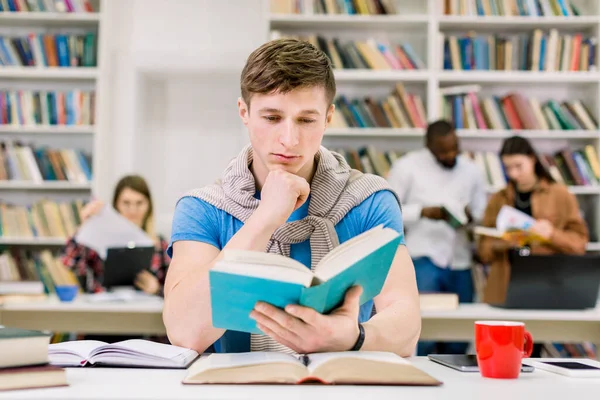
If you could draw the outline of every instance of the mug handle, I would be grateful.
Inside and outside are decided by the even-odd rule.
[[[531,355],[533,351],[533,338],[531,334],[527,331],[525,330],[524,334],[525,338],[525,341],[523,355],[524,358],[529,358]]]

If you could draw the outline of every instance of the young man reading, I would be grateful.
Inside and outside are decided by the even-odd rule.
[[[249,131],[250,144],[231,162],[218,183],[189,193],[178,201],[174,215],[170,253],[172,260],[166,281],[163,317],[171,343],[203,352],[213,344],[217,352],[274,351],[305,353],[332,351],[367,350],[391,351],[405,357],[412,354],[420,333],[419,301],[413,264],[404,245],[401,209],[397,198],[384,179],[352,170],[342,157],[321,147],[323,135],[334,111],[335,82],[330,61],[325,54],[308,43],[289,39],[282,39],[265,43],[250,55],[241,75],[241,97],[238,101],[239,115]],[[226,248],[272,252],[294,258],[310,268],[337,245],[381,224],[398,231],[403,237],[382,291],[375,299],[359,307],[360,286],[347,291],[343,305],[326,316],[309,308],[291,305],[282,310],[261,302],[257,304],[251,314],[264,335],[227,331],[212,327],[208,272]],[[377,311],[371,319],[373,305]]]

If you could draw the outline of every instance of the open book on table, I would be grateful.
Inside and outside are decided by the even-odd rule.
[[[212,354],[203,356],[191,365],[183,381],[184,384],[254,384],[259,383],[292,384],[309,383],[367,385],[398,385],[437,386],[443,383],[412,365],[408,360],[395,354],[386,352],[360,352],[319,353],[295,356],[283,353],[265,352],[222,354]]]
[[[193,350],[165,344],[138,339],[133,339],[110,344],[101,341],[87,340],[63,342],[49,345],[48,350],[48,357],[51,364],[65,367],[88,366],[99,365],[103,366],[130,367],[164,368],[185,369],[198,357],[198,353]]]
[[[360,301],[361,305],[380,293],[402,237],[394,230],[380,225],[338,246],[323,258],[313,271],[301,263],[290,258],[276,254],[250,251],[225,250],[222,258],[211,269],[209,273],[213,327],[243,332],[262,333],[249,315],[258,301],[266,302],[282,309],[289,304],[298,304],[312,308],[321,313],[325,314],[342,304],[347,290],[356,285],[362,286],[363,290]]]

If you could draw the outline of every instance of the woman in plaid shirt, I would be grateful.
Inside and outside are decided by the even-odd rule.
[[[120,214],[146,231],[155,240],[155,252],[148,270],[141,271],[137,276],[134,283],[136,287],[149,294],[162,295],[165,278],[170,259],[166,252],[169,243],[163,237],[155,234],[153,226],[153,207],[149,188],[145,180],[141,176],[132,175],[123,177],[116,185],[113,200],[113,206]],[[103,292],[105,288],[100,284],[104,269],[103,261],[95,251],[77,243],[74,238],[70,238],[66,246],[62,260],[65,266],[72,270],[79,279],[86,292],[91,293]],[[82,222],[99,212],[104,204],[100,201],[92,201],[82,209],[80,218]]]

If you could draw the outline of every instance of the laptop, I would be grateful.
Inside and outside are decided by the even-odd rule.
[[[122,286],[133,286],[135,278],[140,271],[147,269],[151,266],[152,258],[155,251],[154,247],[139,247],[107,248],[107,256],[104,265],[104,276],[101,284],[106,288]]]
[[[531,255],[528,248],[510,251],[511,274],[505,304],[499,307],[513,309],[541,309],[564,310],[577,310],[597,307],[600,284],[600,255],[593,254],[579,255],[567,255],[563,254],[549,255]]]

